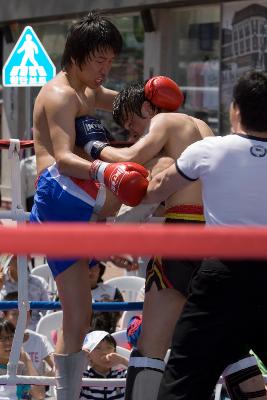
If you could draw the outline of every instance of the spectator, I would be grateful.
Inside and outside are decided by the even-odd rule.
[[[29,399],[33,398],[37,400],[44,399],[44,390],[40,386],[24,385],[0,385],[0,398],[7,400],[16,400]],[[8,321],[3,318],[0,318],[0,375],[5,375],[7,372],[7,364],[9,360],[15,329],[12,323]],[[17,372],[20,375],[34,376],[38,375],[32,363],[30,356],[22,349],[20,355],[20,359],[18,363]]]
[[[46,336],[37,333],[29,329],[26,329],[24,334],[23,345],[24,350],[30,355],[33,365],[40,376],[41,375],[45,375],[54,376],[54,363],[53,359],[52,354],[54,350],[52,346]],[[5,319],[9,321],[16,327],[19,313],[17,309],[12,310],[7,310],[3,311]],[[18,297],[18,292],[11,292],[4,297],[4,301],[17,301]],[[27,326],[31,317],[31,311],[28,311]],[[44,371],[48,371],[47,373]]]
[[[102,278],[104,274],[106,266],[103,262],[93,259],[89,264],[89,272],[91,289],[92,297],[93,302],[99,302],[118,301],[123,302],[124,300],[122,295],[118,288],[114,288],[113,286],[104,283]],[[102,330],[107,331],[111,333],[115,332],[119,320],[121,316],[121,312],[93,312],[92,316],[91,325],[92,330]]]
[[[5,259],[0,262],[0,300],[3,300],[5,296],[9,293],[18,291],[18,284],[17,261],[17,256],[10,255]],[[48,301],[48,284],[43,278],[31,275],[32,274],[28,273],[28,285],[29,301]],[[40,310],[33,310],[31,318],[29,322],[29,329],[35,330],[37,323],[40,318]]]
[[[103,378],[107,379],[114,378],[125,378],[127,373],[128,359],[116,353],[116,342],[112,335],[105,331],[93,331],[87,334],[83,345],[83,350],[87,352],[89,365],[83,375],[84,377],[95,378]],[[115,400],[124,399],[125,388],[121,387],[91,387],[82,387],[80,399],[96,399]],[[120,364],[125,367],[121,369]]]
[[[109,312],[102,311],[104,312],[99,311],[101,312],[93,312],[92,314],[91,325],[91,329],[94,330],[104,330],[110,333],[112,333],[116,331],[118,324],[119,321],[121,317],[121,313],[119,312],[113,312],[107,311]]]
[[[119,301],[123,302],[124,300],[122,295],[118,288],[114,288],[113,286],[104,283],[102,278],[105,272],[106,267],[104,262],[96,260],[97,259],[92,259],[89,264],[89,272],[91,289],[93,302],[96,301]]]

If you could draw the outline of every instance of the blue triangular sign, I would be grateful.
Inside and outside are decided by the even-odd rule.
[[[26,26],[8,58],[3,68],[3,86],[20,87],[43,86],[56,75],[56,68],[31,26]]]

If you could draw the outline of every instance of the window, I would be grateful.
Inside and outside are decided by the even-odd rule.
[[[115,62],[111,70],[105,85],[107,87],[119,91],[129,82],[140,80],[143,80],[143,70],[144,48],[144,31],[142,21],[138,13],[126,16],[115,16],[110,18],[122,34],[123,38],[123,48],[121,54]],[[119,140],[125,140],[126,138],[127,132],[116,124],[113,120],[111,114],[103,111],[98,110],[97,113],[98,117],[102,120],[107,128],[111,133],[114,139]]]
[[[220,11],[219,6],[206,6],[204,7],[193,7],[186,9],[178,9],[174,10],[175,16],[172,35],[173,39],[172,46],[173,51],[171,63],[172,67],[171,75],[182,88],[186,95],[183,111],[193,116],[203,119],[212,127],[215,132],[218,132],[219,87],[219,62],[220,46],[219,33]]]

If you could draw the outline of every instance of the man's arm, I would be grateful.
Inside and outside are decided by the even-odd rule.
[[[119,149],[110,146],[106,146],[101,152],[100,156],[101,160],[111,162],[130,161],[134,161],[143,165],[157,155],[163,148],[167,141],[170,128],[168,121],[161,115],[156,115],[150,125],[148,133],[133,145],[129,147]]]
[[[135,223],[147,222],[160,207],[160,203],[157,202],[152,204],[144,204],[142,203],[135,207],[131,207],[124,205],[121,206],[115,218],[114,217],[114,222],[121,222],[126,223],[137,222]],[[150,180],[159,173],[163,171],[173,164],[174,160],[170,157],[155,157],[145,164],[145,168],[146,168],[150,171],[149,180]]]
[[[120,208],[117,214],[114,218],[114,222],[117,223],[140,223],[147,222],[151,217],[160,205],[158,202],[151,204],[143,204],[143,201],[142,203],[135,207],[130,207],[123,204]]]
[[[158,201],[161,201],[167,198],[175,192],[183,189],[190,184],[199,179],[206,173],[209,155],[208,148],[208,143],[214,139],[211,137],[198,140],[186,147],[177,160],[168,168],[155,176],[150,182],[147,191],[147,193],[143,200],[144,203],[154,203]]]
[[[146,192],[147,184],[147,172],[145,168],[135,163],[117,163],[113,164],[107,163],[97,160],[93,163],[81,158],[73,153],[76,135],[75,128],[75,119],[78,112],[77,97],[72,89],[51,90],[46,94],[46,106],[45,108],[53,152],[54,157],[56,161],[58,169],[61,174],[87,180],[91,178],[105,185],[109,189],[119,198],[122,203],[133,206],[138,205]]]
[[[75,120],[78,110],[77,99],[70,88],[66,90],[50,90],[50,93],[46,93],[45,106],[47,121],[50,133],[50,137],[53,150],[53,155],[57,163],[59,169],[62,174],[88,180],[91,163],[73,153],[75,138]]]
[[[184,188],[188,185],[192,183],[192,181],[183,177],[178,171],[175,163],[165,170],[154,177],[150,182],[147,191],[147,193],[142,202],[145,203],[153,203],[162,201],[169,197],[170,195],[179,190]]]
[[[51,354],[50,354],[45,357],[44,356],[44,360],[50,368],[49,370],[45,372],[45,376],[54,376],[55,374],[55,365],[52,357]]]

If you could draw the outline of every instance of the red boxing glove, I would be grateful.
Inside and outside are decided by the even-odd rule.
[[[145,90],[145,97],[153,104],[157,107],[169,111],[175,111],[183,104],[184,100],[184,96],[181,90],[177,84],[171,79],[165,76],[158,76],[150,79],[145,85],[144,92]]]
[[[142,166],[136,163],[132,162],[108,163],[97,160],[91,164],[90,174],[91,178],[103,184],[117,196],[122,203],[132,207],[138,205],[146,194],[148,183],[147,177],[149,172]]]

